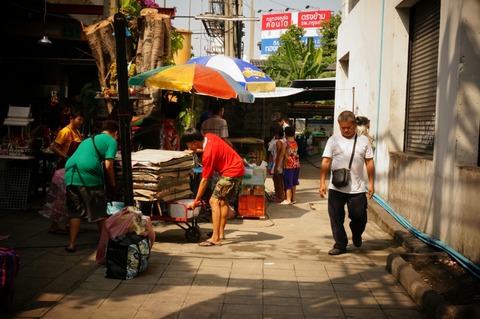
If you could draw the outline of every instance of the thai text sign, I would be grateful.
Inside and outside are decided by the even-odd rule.
[[[262,31],[267,30],[278,30],[285,29],[292,24],[292,14],[290,13],[282,13],[280,14],[273,14],[263,15],[262,18]]]
[[[330,17],[331,11],[321,11],[317,11],[303,12],[299,12],[298,15],[298,24],[296,24],[300,27],[307,28],[317,28],[317,29],[321,28],[323,23],[330,20]]]
[[[331,16],[331,11],[325,10],[314,10],[316,11],[296,12],[291,12],[268,14],[262,16],[262,27],[261,50],[261,55],[268,55],[276,52],[280,44],[279,41],[280,36],[284,33],[290,25],[294,24],[305,29],[305,37],[313,37],[315,41],[315,47],[320,47],[320,29],[322,28],[322,24],[329,21]],[[302,40],[306,42],[306,38]]]

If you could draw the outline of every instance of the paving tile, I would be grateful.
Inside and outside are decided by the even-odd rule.
[[[78,289],[66,296],[47,313],[41,318],[71,318],[75,319],[79,318],[89,318],[104,301],[109,296],[109,292],[97,290],[88,290]]]
[[[353,308],[343,308],[346,318],[351,319],[366,319],[364,318],[373,319],[387,319],[387,317],[381,308],[375,309]]]
[[[222,311],[222,315],[225,314],[229,314],[231,313],[239,315],[240,314],[249,318],[250,318],[251,315],[259,315],[263,314],[263,306],[261,305],[250,305],[246,308],[245,305],[237,304],[225,304]]]
[[[263,279],[259,278],[255,279],[247,278],[230,278],[228,281],[228,287],[233,287],[231,288],[238,287],[242,287],[255,288],[262,289],[264,285]]]
[[[175,313],[179,311],[182,307],[184,303],[185,295],[183,298],[179,298],[179,296],[174,296],[170,298],[161,298],[156,295],[149,295],[145,300],[141,306],[140,311],[157,311],[163,313]]]
[[[271,305],[264,305],[264,316],[267,317],[278,318],[276,317],[293,318],[303,318],[304,314],[304,312],[303,307],[299,306],[287,305],[289,306]]]
[[[148,310],[140,309],[136,314],[134,318],[137,319],[152,319],[156,318],[167,319],[177,319],[178,317],[178,312],[171,312],[167,310],[162,309],[152,310]]]
[[[287,297],[293,297],[297,298],[301,296],[300,295],[299,290],[278,289],[264,289],[263,294],[265,296]]]
[[[263,285],[265,290],[266,289],[288,289],[297,290],[299,289],[298,284],[296,281],[290,281],[272,280],[264,280]]]
[[[236,304],[248,306],[251,305],[262,305],[264,301],[264,300],[261,295],[262,294],[254,295],[244,295],[232,294],[228,294],[225,296],[224,303],[227,304]]]
[[[194,277],[188,276],[190,277],[162,277],[164,276],[160,277],[156,283],[158,285],[172,285],[185,286],[189,286],[193,283]]]
[[[315,299],[316,298],[330,298],[334,299],[338,298],[334,290],[306,290],[302,289],[301,291],[300,289],[300,295],[302,299],[311,298]]]
[[[197,275],[194,279],[192,285],[193,286],[215,286],[226,287],[229,281],[228,277],[220,277],[216,275]]]
[[[121,285],[120,285],[109,295],[109,299],[118,300],[124,300],[124,302],[129,302],[138,303],[143,302],[153,289],[156,286],[152,284],[125,284],[124,280]]]
[[[257,296],[262,297],[263,295],[263,288],[258,288],[238,287],[227,287],[226,291],[227,295],[240,296]]]
[[[413,319],[429,319],[428,317],[421,312],[417,310],[407,309],[383,309],[386,314],[388,319],[406,319],[404,318]]]
[[[312,307],[304,307],[305,318],[313,319],[314,318],[340,319],[342,319],[346,318],[342,309],[340,306],[336,307],[331,305],[326,307],[322,306]]]
[[[201,285],[197,285],[195,286],[191,286],[189,292],[189,294],[194,295],[199,295],[203,294],[208,295],[224,295],[226,292],[226,286],[217,286]]]
[[[328,308],[341,308],[341,305],[339,301],[336,297],[332,297],[331,295],[324,295],[322,296],[318,296],[314,298],[302,298],[302,303],[304,308],[307,309]]]
[[[221,302],[210,301],[212,302],[201,302],[193,304],[186,304],[179,312],[179,318],[219,318],[222,311],[223,306]]]
[[[302,303],[301,298],[287,297],[267,296],[266,295],[263,299],[263,304],[265,305],[269,305],[288,306],[301,307]]]
[[[328,281],[326,282],[298,282],[298,286],[300,290],[300,291],[305,290],[312,290],[325,291],[323,290],[330,291],[334,291],[333,285]]]
[[[222,313],[220,317],[220,319],[246,319],[245,314],[241,313]],[[260,314],[250,314],[248,315],[248,319],[265,319],[265,318],[262,313],[258,313]]]
[[[375,298],[380,306],[385,309],[394,308],[411,309],[418,310],[419,308],[412,298],[408,295],[403,293],[392,293],[384,295],[375,295]]]

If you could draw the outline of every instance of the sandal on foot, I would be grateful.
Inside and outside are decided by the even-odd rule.
[[[202,242],[197,245],[202,246],[208,247],[212,246],[219,245],[221,244],[217,244],[211,241],[207,241],[209,240]]]

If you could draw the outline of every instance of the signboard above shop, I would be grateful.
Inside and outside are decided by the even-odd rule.
[[[315,46],[316,48],[320,47],[320,31],[323,23],[330,21],[331,11],[327,10],[316,10],[314,11],[275,13],[262,15],[262,27],[261,50],[261,55],[269,55],[274,53],[277,51],[280,44],[280,36],[285,33],[290,25],[294,24],[305,29],[306,33],[302,39],[306,44],[307,38],[311,37],[314,38]]]

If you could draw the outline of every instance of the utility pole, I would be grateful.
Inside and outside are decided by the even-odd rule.
[[[254,39],[255,31],[255,22],[256,21],[252,20],[250,22],[250,35],[249,54],[249,59],[252,60],[254,59],[254,55],[255,37]],[[254,4],[254,0],[251,0],[250,3],[250,17],[254,17],[255,15]]]
[[[224,20],[224,54],[227,56],[235,56],[234,49],[234,25],[233,21],[228,20]],[[224,5],[225,15],[228,16],[232,16],[233,14],[233,5],[232,0],[226,0],[224,1]]]

